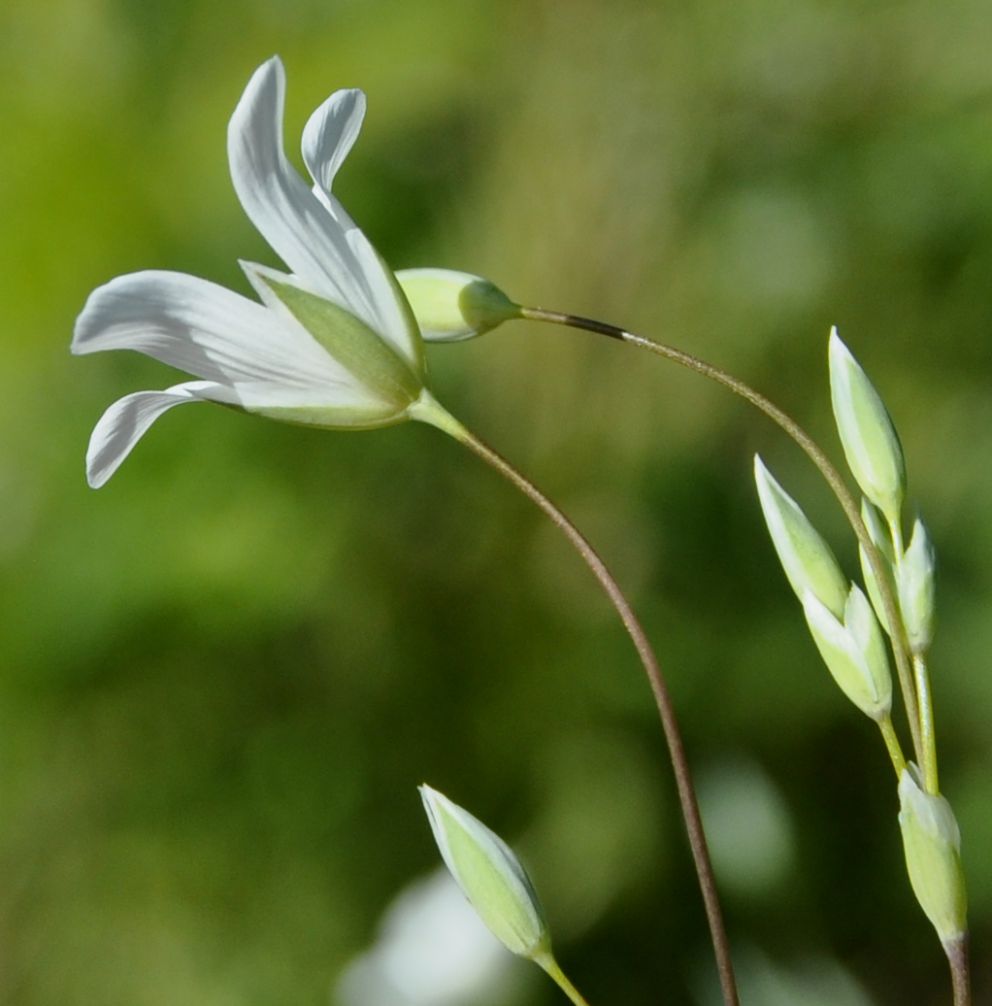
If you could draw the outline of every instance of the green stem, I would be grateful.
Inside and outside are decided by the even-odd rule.
[[[884,742],[897,777],[899,780],[906,767],[906,761],[892,723],[891,716],[887,715],[882,719],[878,721]]]
[[[575,1006],[589,1006],[588,1002],[579,992],[563,972],[550,952],[534,958],[535,962],[548,974]]]
[[[920,724],[924,748],[923,763],[924,784],[927,792],[935,795],[939,793],[939,783],[935,728],[932,695],[925,657],[921,654],[915,654],[913,658],[913,666],[920,709]]]
[[[640,659],[649,682],[659,715],[673,768],[679,800],[709,927],[725,1006],[738,1006],[739,1000],[730,952],[703,826],[683,741],[670,694],[659,664],[642,626],[614,577],[593,547],[564,513],[532,483],[505,459],[468,430],[426,393],[410,410],[411,416],[438,427],[466,446],[531,500],[562,532],[573,546],[601,586],[619,615]]]
[[[536,308],[524,307],[519,311],[522,318],[590,331],[632,344],[676,363],[722,385],[757,408],[789,435],[814,463],[832,490],[867,556],[878,583],[886,617],[890,625],[900,625],[897,603],[886,577],[884,561],[873,542],[861,518],[858,505],[837,470],[813,439],[789,416],[753,388],[724,371],[698,358],[675,348],[634,334],[613,325],[573,315]],[[916,757],[921,763],[925,760],[916,693],[908,655],[904,642],[896,635],[891,638],[899,680]]]

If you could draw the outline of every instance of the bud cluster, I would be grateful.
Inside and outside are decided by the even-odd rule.
[[[869,542],[859,542],[860,563],[867,594],[845,577],[830,548],[800,508],[773,477],[759,457],[755,461],[755,478],[762,511],[787,579],[801,603],[813,640],[833,679],[851,702],[880,724],[888,744],[893,736],[890,717],[892,686],[884,630],[896,650],[912,655],[921,733],[929,767],[924,784],[920,771],[897,751],[893,758],[899,778],[900,824],[911,887],[946,947],[966,935],[964,881],[960,860],[960,836],[951,806],[936,788],[936,758],[925,656],[933,637],[935,552],[923,523],[916,519],[907,546],[903,543],[902,512],[906,488],[906,468],[900,441],[883,400],[834,329],[829,342],[830,389],[835,421],[849,467],[863,495],[861,515]]]

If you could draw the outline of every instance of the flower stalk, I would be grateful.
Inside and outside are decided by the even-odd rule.
[[[558,986],[574,1006],[589,1006],[589,1004],[564,973],[552,955],[546,954],[534,958],[535,962],[539,965]]]
[[[894,625],[900,624],[898,604],[886,577],[885,564],[862,519],[858,505],[839,472],[820,447],[797,422],[752,387],[719,368],[683,351],[600,321],[570,314],[531,307],[521,307],[521,318],[589,331],[637,346],[689,369],[725,387],[754,406],[780,427],[806,454],[821,473],[839,502],[878,581],[887,623]],[[915,754],[922,764],[926,762],[915,683],[905,642],[897,635],[891,640],[898,678]]]
[[[437,426],[473,451],[479,458],[505,478],[535,504],[562,532],[593,574],[619,615],[641,661],[656,704],[673,768],[678,795],[716,959],[722,993],[726,1006],[737,1006],[739,1000],[730,951],[706,839],[683,740],[668,687],[656,656],[634,611],[609,569],[594,548],[564,513],[530,481],[504,458],[434,403],[427,407],[414,406],[413,417]]]

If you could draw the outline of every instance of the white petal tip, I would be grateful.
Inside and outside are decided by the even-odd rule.
[[[839,335],[836,327],[832,327],[829,342],[829,351],[831,358],[835,358],[841,361],[846,361],[853,358],[849,349]]]

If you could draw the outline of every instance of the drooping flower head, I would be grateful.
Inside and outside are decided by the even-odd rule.
[[[332,180],[358,135],[366,107],[360,90],[337,91],[312,114],[303,134],[303,158],[314,183],[311,188],[289,164],[282,143],[285,75],[281,61],[274,56],[254,72],[229,123],[228,150],[233,185],[246,214],[286,265],[289,273],[242,261],[243,268],[260,301],[252,300],[196,276],[149,270],[120,277],[93,291],[76,323],[71,351],[80,354],[112,349],[134,349],[197,377],[161,391],[134,392],[112,404],[95,426],[87,455],[87,478],[93,487],[103,486],[153,422],[173,406],[193,401],[213,401],[281,420],[329,428],[372,428],[417,417],[433,423],[446,416],[427,391],[423,341],[411,308],[392,272],[331,193]]]

